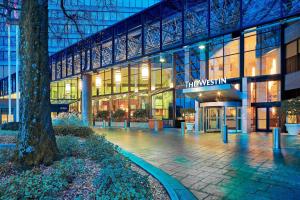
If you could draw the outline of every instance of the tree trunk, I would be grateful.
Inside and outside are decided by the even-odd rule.
[[[22,2],[20,27],[21,39],[20,51],[21,59],[20,95],[21,95],[20,103],[21,125],[20,132],[18,136],[18,158],[21,163],[29,166],[41,164],[51,164],[58,154],[58,151],[52,125],[51,121],[50,104],[50,71],[48,65],[48,0],[24,0]]]

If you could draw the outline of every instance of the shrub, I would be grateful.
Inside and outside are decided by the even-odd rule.
[[[53,169],[48,172],[43,172],[38,168],[34,168],[31,170],[24,171],[19,174],[11,176],[3,181],[0,185],[0,199],[57,199],[60,193],[67,188],[68,184],[73,181],[73,179],[85,170],[84,161],[72,158],[68,158],[54,164]]]
[[[72,126],[54,126],[54,131],[55,135],[59,136],[63,136],[70,135],[80,137],[88,137],[92,135],[94,133],[92,129],[88,127]]]
[[[76,138],[72,136],[60,136],[62,137],[58,137],[56,141],[57,141],[57,144],[60,154],[64,156],[80,156],[82,151],[80,144],[77,138]]]
[[[7,130],[18,131],[20,126],[20,123],[18,122],[7,122],[9,123],[2,124],[1,127],[2,130]]]
[[[13,160],[14,159],[15,151],[12,149],[0,149],[0,163],[5,163]]]
[[[80,114],[75,112],[71,112],[69,113],[63,112],[65,113],[60,113],[57,117],[52,120],[53,125],[56,126],[84,126],[83,122],[80,117]]]
[[[99,120],[104,121],[102,120],[107,120],[109,115],[109,111],[98,111],[96,115],[96,119]]]
[[[68,185],[67,180],[63,179],[60,173],[53,172],[48,175],[43,175],[37,168],[32,170],[24,171],[17,175],[14,175],[3,181],[0,186],[0,193],[1,199],[38,199],[42,198],[45,199],[50,197],[54,197]]]
[[[106,140],[104,136],[90,136],[83,145],[84,147],[86,157],[87,157],[93,160],[100,162],[107,158],[112,157],[116,152],[116,147],[111,143]]]
[[[115,199],[153,199],[149,183],[147,177],[140,174],[130,169],[130,165],[125,161],[119,157],[115,156],[108,160],[109,164],[105,164],[106,167],[102,169],[93,182],[96,189],[96,194],[95,192],[96,199],[102,199],[106,200]]]
[[[147,121],[147,119],[148,115],[147,110],[143,109],[137,109],[133,114],[133,116],[136,121],[140,121],[142,122]]]
[[[115,121],[120,121],[124,120],[124,119],[126,112],[124,110],[120,109],[116,110],[112,115],[112,119]]]

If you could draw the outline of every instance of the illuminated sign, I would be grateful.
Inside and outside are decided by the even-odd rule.
[[[195,80],[190,82],[188,81],[184,84],[186,84],[186,88],[190,88],[199,87],[207,86],[220,85],[225,84],[227,83],[227,79],[225,78],[218,78],[220,79],[207,80],[209,79]]]

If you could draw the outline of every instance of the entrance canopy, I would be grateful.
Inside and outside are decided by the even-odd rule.
[[[242,98],[242,92],[236,89],[230,84],[224,84],[222,85],[205,86],[199,87],[189,88],[183,89],[183,93],[187,96],[191,98],[193,98],[199,101],[200,102],[209,102],[228,101],[234,101],[241,100]]]

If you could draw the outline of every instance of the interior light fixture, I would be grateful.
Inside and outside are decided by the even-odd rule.
[[[65,86],[65,90],[66,94],[70,94],[71,90],[71,84],[70,83],[66,83]]]
[[[201,94],[200,92],[199,97],[202,97],[202,93]]]
[[[149,72],[148,65],[146,63],[142,64],[142,66],[141,75],[143,80],[147,80],[149,76]]]
[[[115,82],[116,84],[120,84],[121,82],[121,72],[119,70],[115,72]]]
[[[221,92],[219,91],[217,93],[219,97],[221,94]]]
[[[95,82],[96,87],[99,88],[101,87],[101,82],[102,82],[101,78],[97,76]]]

